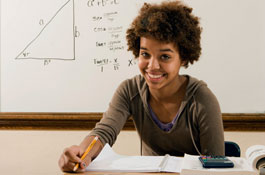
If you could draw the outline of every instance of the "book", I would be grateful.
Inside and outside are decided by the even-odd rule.
[[[134,156],[120,155],[114,152],[112,148],[111,148],[109,144],[106,144],[100,153],[89,165],[86,169],[86,171],[90,171],[113,172],[173,172],[180,173],[182,163],[183,159],[182,157],[168,156],[170,155],[160,156]]]
[[[253,145],[247,149],[245,158],[239,157],[228,157],[234,164],[234,168],[203,168],[198,158],[200,156],[194,156],[186,154],[185,154],[183,162],[181,169],[181,175],[258,175],[259,173],[259,168],[264,167],[265,167],[265,146],[263,145]]]
[[[108,143],[106,144],[100,153],[89,165],[85,171],[115,172],[133,173],[138,172],[167,172],[178,173],[182,175],[257,175],[259,167],[265,167],[265,146],[261,145],[255,145],[248,148],[246,152],[246,158],[240,157],[228,157],[234,164],[234,168],[203,168],[198,156],[196,156],[185,154],[184,158],[167,155],[163,156],[132,156],[122,155],[115,153]]]
[[[250,147],[249,147],[246,152],[246,159],[248,160],[248,164],[251,165],[254,170],[257,170],[261,168],[261,167],[265,167],[265,146],[263,145],[254,145]]]

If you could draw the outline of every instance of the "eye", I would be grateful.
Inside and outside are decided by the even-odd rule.
[[[148,58],[150,55],[146,52],[142,52],[141,51],[140,56],[144,58]]]
[[[161,58],[161,60],[166,61],[170,59],[171,57],[170,56],[165,54],[166,55],[162,55]]]

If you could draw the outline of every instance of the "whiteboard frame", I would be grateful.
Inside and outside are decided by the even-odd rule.
[[[97,122],[99,122],[102,117],[103,113],[17,113],[19,112],[6,113],[0,112],[0,130],[90,130],[94,128]],[[224,127],[224,131],[265,131],[265,113],[255,113],[257,114],[250,113],[223,113],[222,115]],[[123,130],[135,130],[134,123],[131,117],[126,123]]]

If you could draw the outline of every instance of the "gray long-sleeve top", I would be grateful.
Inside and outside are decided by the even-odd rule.
[[[196,145],[201,154],[208,155],[224,155],[224,135],[222,119],[219,104],[215,96],[203,81],[200,81],[190,76],[185,75],[188,79],[188,84],[186,88],[186,92],[185,97],[181,104],[179,111],[179,116],[176,122],[170,131],[166,132],[160,129],[153,120],[148,109],[148,97],[149,93],[148,86],[144,78],[140,75],[138,75],[121,83],[117,89],[110,103],[107,111],[103,115],[102,119],[90,133],[90,135],[98,135],[103,144],[108,143],[112,146],[128,118],[132,116],[137,131],[143,144],[143,155],[162,155],[169,154],[175,156],[183,156],[184,153],[197,155],[198,153],[192,140],[192,136]]]

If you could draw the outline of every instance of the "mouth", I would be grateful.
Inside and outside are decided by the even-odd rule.
[[[149,80],[153,82],[158,82],[162,80],[165,75],[166,74],[155,74],[149,73],[147,72],[146,74]]]

